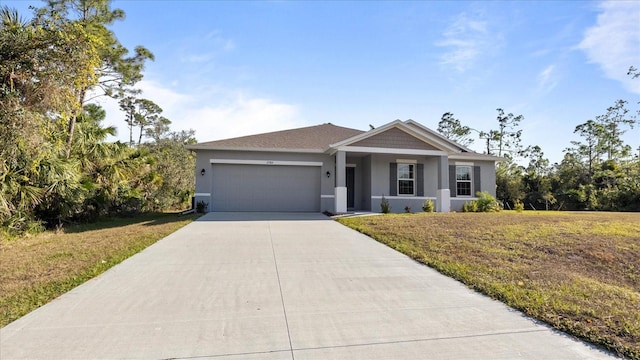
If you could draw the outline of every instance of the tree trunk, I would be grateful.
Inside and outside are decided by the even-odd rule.
[[[68,135],[66,153],[66,157],[69,159],[72,146],[75,127],[76,122],[78,114],[82,111],[86,95],[87,88],[85,88],[80,91],[78,98],[80,109],[73,114],[69,120],[68,131]]]
[[[140,146],[141,145],[141,141],[143,133],[143,126],[140,126],[140,130],[138,142],[138,146]]]
[[[71,149],[73,140],[73,136],[75,128],[76,119],[76,115],[71,116],[71,117],[69,121],[68,130],[68,135],[66,153],[66,157],[69,158],[70,156]]]

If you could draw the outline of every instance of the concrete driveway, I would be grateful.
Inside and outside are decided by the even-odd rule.
[[[539,324],[497,302],[480,295],[395,251],[318,214],[269,214],[211,213],[176,232],[114,268],[0,330],[0,359],[96,359],[100,358],[161,359],[543,359],[599,359],[611,356]]]

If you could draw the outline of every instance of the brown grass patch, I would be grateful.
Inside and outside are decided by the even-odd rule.
[[[148,214],[131,218],[113,219],[92,224],[72,226],[61,231],[50,231],[37,235],[12,240],[0,239],[0,327],[3,326],[103,272],[194,220],[198,215],[180,217],[174,214]]]
[[[451,213],[447,214],[390,215],[341,219],[340,222],[368,235],[484,293],[551,325],[556,328],[613,351],[617,354],[640,359],[640,213],[503,212],[490,214]]]

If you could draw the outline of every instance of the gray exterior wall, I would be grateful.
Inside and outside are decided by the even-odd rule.
[[[389,201],[393,212],[404,212],[405,205],[411,207],[413,212],[420,212],[424,199],[429,198],[435,201],[437,193],[438,171],[438,156],[373,154],[359,157],[351,157],[347,155],[346,164],[356,164],[355,177],[355,210],[380,212],[381,195],[384,195]],[[320,173],[321,197],[320,201],[321,211],[335,212],[334,188],[335,184],[335,157],[327,154],[235,151],[213,150],[198,150],[197,155],[195,172],[196,184],[196,202],[203,201],[208,204],[211,202],[212,183],[211,181],[213,168],[209,160],[214,159],[274,161],[300,161],[321,162]],[[399,159],[414,160],[423,165],[424,195],[420,197],[390,196],[390,187],[389,164]],[[480,167],[480,189],[476,189],[474,184],[473,193],[480,191],[486,191],[495,196],[495,163],[491,161],[459,161],[472,164]],[[460,211],[465,202],[475,199],[475,197],[457,197],[451,196],[451,211]],[[205,176],[200,176],[201,169],[205,169]],[[450,160],[448,165],[455,165],[456,161]],[[330,178],[325,177],[328,170],[331,174]],[[455,187],[450,193],[455,193]]]
[[[412,149],[435,150],[439,150],[434,147],[397,128],[392,128],[382,133],[370,137],[350,145],[350,146],[363,147],[393,148],[400,149]]]
[[[480,189],[476,189],[474,182],[472,182],[472,192],[474,195],[470,197],[460,197],[454,196],[456,189],[451,187],[451,211],[461,211],[464,204],[468,201],[477,199],[474,194],[479,191],[481,192],[486,191],[495,197],[496,193],[496,185],[495,162],[491,161],[463,161],[461,162],[469,163],[473,163],[473,167],[478,166],[480,169]],[[455,160],[450,160],[448,164],[453,165],[457,164]]]
[[[375,212],[380,212],[380,208],[381,196],[384,194],[389,201],[392,212],[399,213],[403,212],[406,206],[410,206],[413,212],[420,212],[425,199],[429,198],[435,201],[437,193],[438,179],[438,157],[431,156],[390,155],[382,154],[371,154],[371,203],[365,209]],[[390,185],[389,168],[389,163],[396,162],[397,159],[415,160],[419,163],[424,164],[424,196],[418,197],[389,196]],[[472,190],[474,194],[478,191],[486,191],[495,197],[496,191],[495,162],[491,161],[463,161],[466,163],[472,163],[480,168],[480,189],[476,189],[475,183]],[[465,202],[476,199],[476,197],[455,197],[451,196],[451,211],[460,211]],[[450,159],[449,164],[455,165],[456,161]],[[450,190],[453,195],[455,188]]]
[[[321,211],[334,211],[334,207],[335,165],[334,157],[325,154],[303,153],[267,152],[238,151],[212,150],[197,150],[195,173],[196,182],[195,193],[195,202],[203,201],[208,204],[211,204],[212,180],[212,174],[213,168],[210,162],[211,159],[246,160],[271,161],[290,161],[323,162],[320,168],[321,184]],[[201,169],[205,169],[205,176],[201,175]],[[326,172],[329,171],[331,175],[327,179]]]
[[[490,161],[481,162],[479,161],[475,163],[481,167],[481,181],[482,187],[481,191],[488,191],[491,195],[496,196],[496,169],[495,162]]]
[[[433,157],[410,155],[401,155],[371,154],[371,202],[369,211],[376,212],[380,212],[381,197],[383,194],[389,202],[391,207],[391,212],[398,213],[404,212],[406,206],[411,207],[412,212],[420,212],[425,199],[429,198],[435,201],[437,184],[437,158]],[[415,160],[420,164],[423,164],[423,177],[425,181],[424,188],[424,196],[390,196],[390,178],[389,174],[390,168],[389,164],[397,161],[398,159]]]
[[[438,157],[428,157],[424,159],[425,182],[424,187],[425,192],[425,196],[436,196],[437,192],[438,180]]]

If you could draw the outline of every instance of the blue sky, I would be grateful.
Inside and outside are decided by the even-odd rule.
[[[112,6],[123,9],[128,17],[112,27],[124,46],[145,45],[157,58],[147,66],[144,79],[139,85],[144,95],[162,107],[174,130],[195,129],[199,142],[330,122],[334,124],[365,130],[398,119],[413,119],[434,129],[444,112],[451,112],[466,125],[485,131],[496,128],[497,107],[524,117],[522,124],[524,145],[540,145],[551,162],[561,161],[563,149],[570,146],[575,126],[603,113],[618,99],[627,99],[635,112],[640,100],[640,79],[632,80],[626,74],[630,64],[640,68],[640,2],[636,1],[504,1],[409,1],[405,2],[279,1],[114,1]],[[128,137],[123,118],[114,102],[104,101],[109,124],[118,126],[120,140]],[[41,2],[5,0],[1,3],[19,8],[23,15],[28,15],[27,5]],[[640,128],[627,132],[625,140],[636,148],[640,145]],[[478,140],[470,147],[482,151],[482,143]]]

